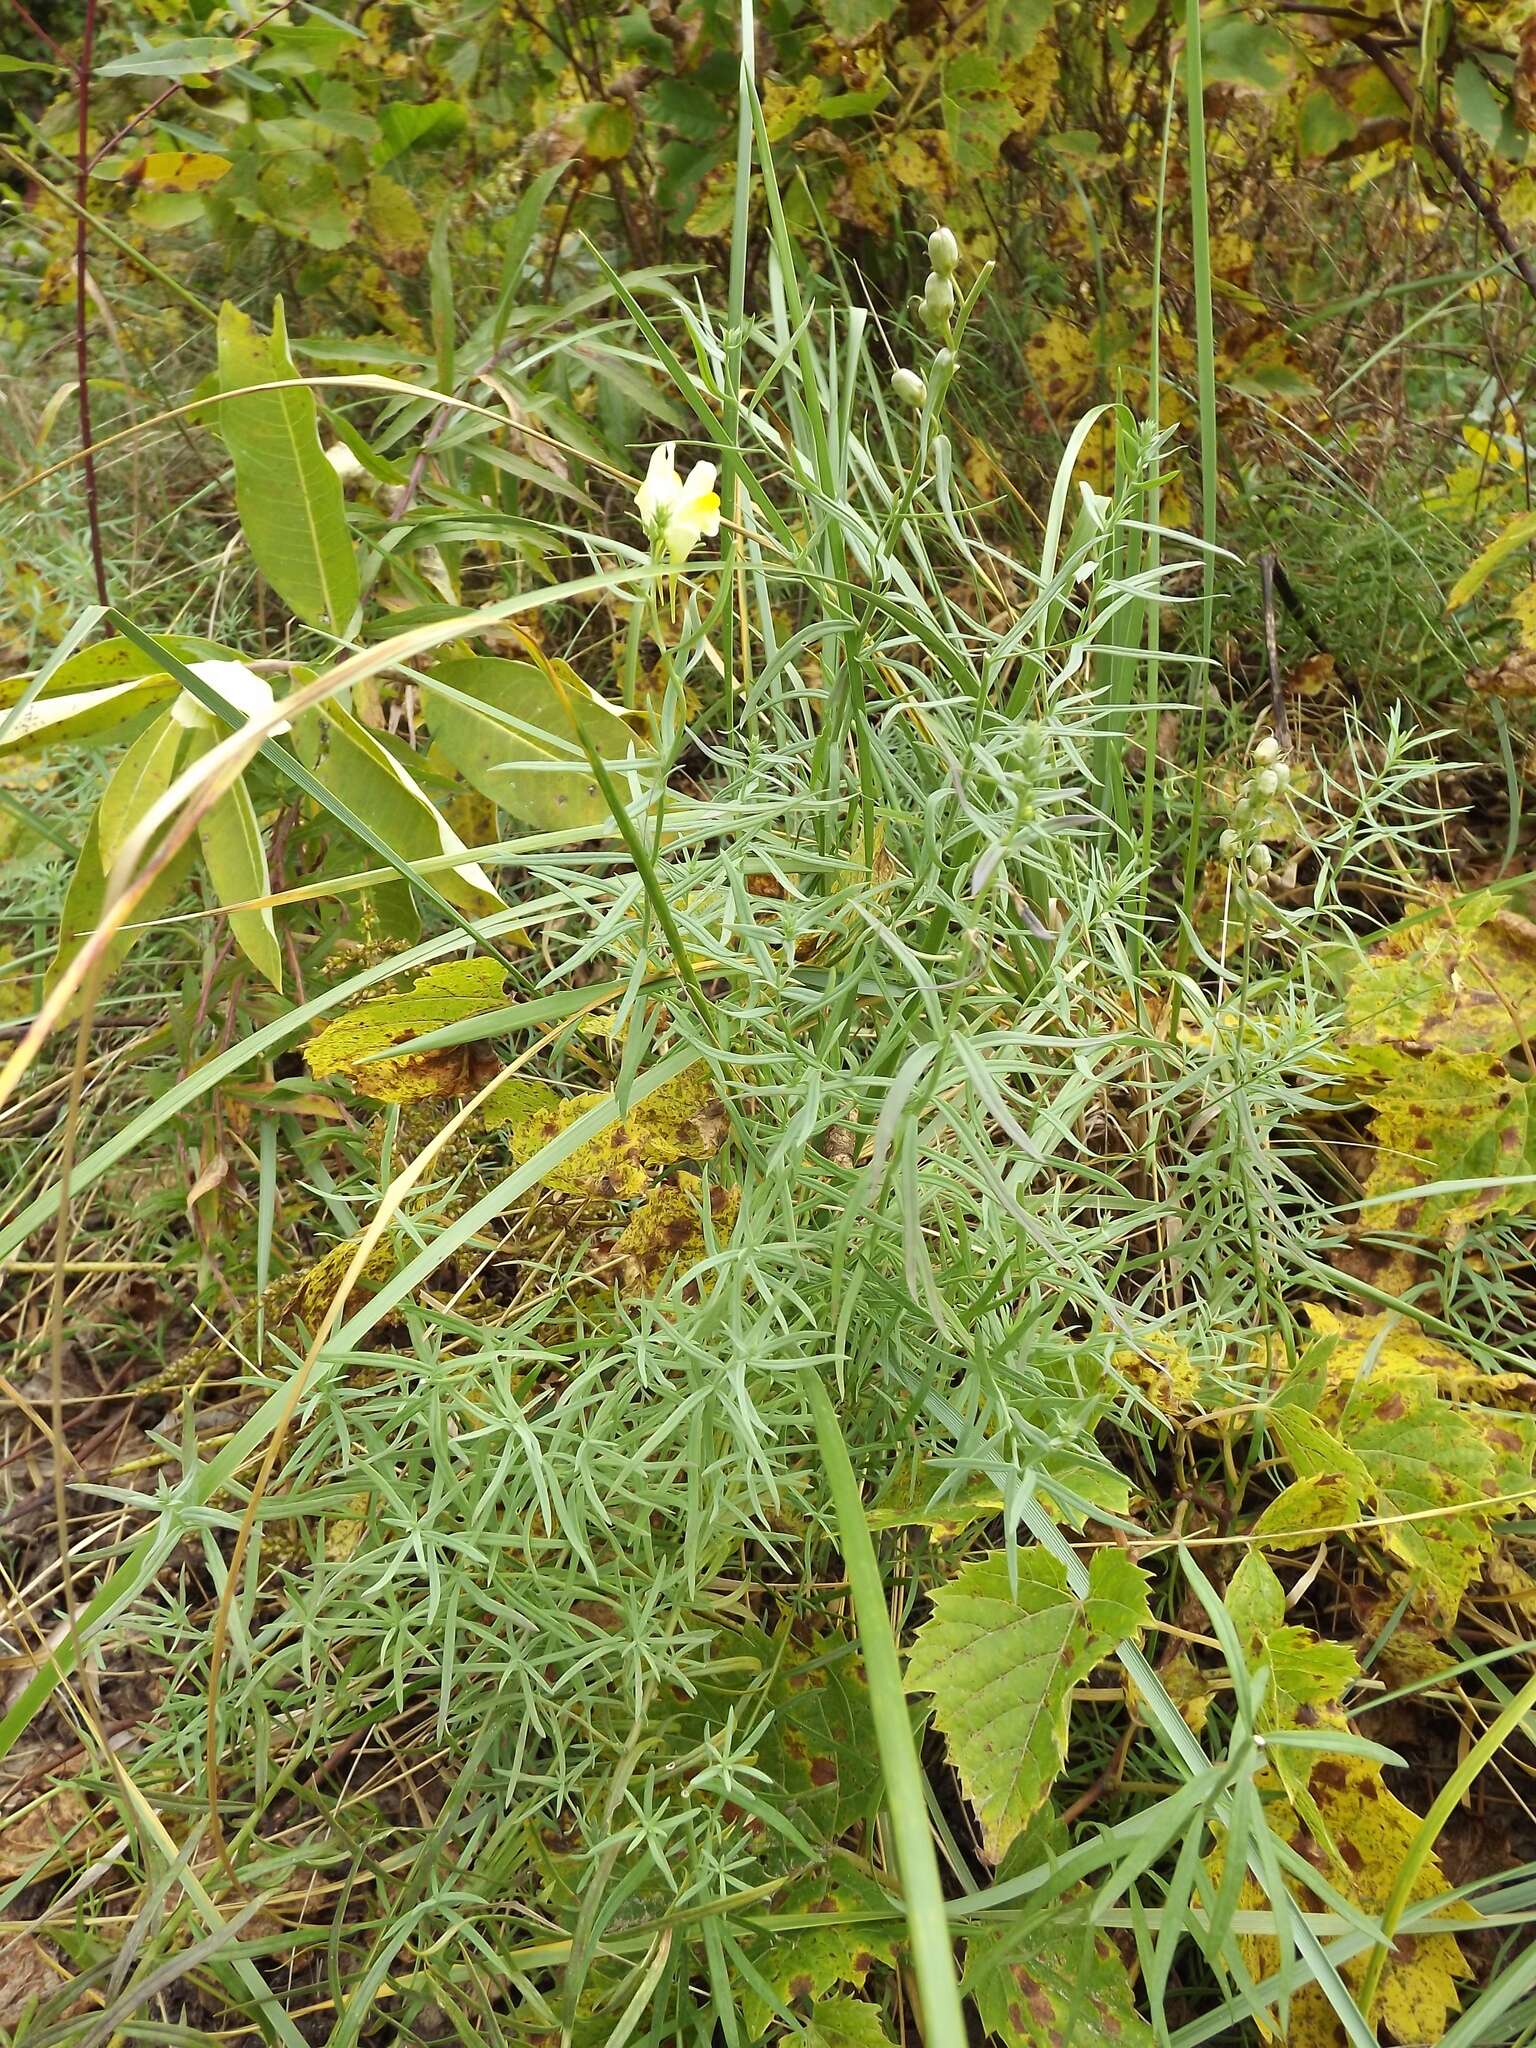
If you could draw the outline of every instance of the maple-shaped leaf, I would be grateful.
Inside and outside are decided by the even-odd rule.
[[[1286,1622],[1285,1588],[1258,1549],[1248,1552],[1227,1586],[1225,1604],[1243,1647],[1248,1673],[1263,1685],[1255,1721],[1260,1733],[1303,1727],[1314,1728],[1342,1717],[1337,1703],[1358,1674],[1357,1659],[1349,1645],[1326,1642],[1306,1627]],[[1310,1757],[1276,1748],[1273,1767],[1292,1802],[1318,1834],[1327,1841],[1327,1828],[1306,1791]]]
[[[1443,1625],[1448,1625],[1492,1544],[1491,1521],[1514,1511],[1531,1487],[1536,1428],[1527,1417],[1473,1401],[1475,1367],[1447,1347],[1390,1318],[1352,1319],[1313,1304],[1306,1310],[1314,1328],[1333,1344],[1310,1360],[1269,1409],[1269,1422],[1297,1477],[1327,1476],[1345,1481],[1381,1522],[1372,1535],[1408,1569],[1418,1604]]]
[[[1292,1482],[1262,1511],[1249,1534],[1275,1550],[1311,1547],[1325,1531],[1348,1529],[1360,1516],[1360,1492],[1347,1473],[1314,1474]],[[1327,1442],[1320,1432],[1316,1441]]]
[[[1266,1674],[1267,1685],[1257,1713],[1260,1730],[1315,1725],[1318,1716],[1303,1711],[1339,1701],[1346,1687],[1358,1676],[1358,1665],[1350,1646],[1326,1642],[1307,1628],[1287,1622],[1284,1586],[1257,1549],[1248,1551],[1228,1585],[1224,1601],[1247,1655],[1250,1672]]]
[[[879,2008],[867,2000],[843,1997],[820,2001],[808,2017],[803,2038],[807,2048],[893,2048]]]
[[[750,1761],[762,1798],[777,1807],[810,1842],[830,1844],[878,1811],[882,1782],[867,1683],[853,1643],[833,1632],[804,1645],[748,1627],[718,1633],[708,1677],[670,1705],[670,1714],[681,1744],[703,1743],[727,1727],[757,1731]],[[760,1859],[781,1871],[797,1852],[753,1815],[744,1821]]]
[[[1387,931],[1370,949],[1351,976],[1346,993],[1345,1022],[1338,1041],[1355,1065],[1369,1068],[1376,1063],[1376,1048],[1405,1046],[1450,1055],[1487,1056],[1505,1053],[1536,1031],[1536,925],[1501,907],[1502,895],[1492,890],[1478,892],[1429,916],[1418,915]]]
[[[902,1925],[900,1910],[877,1883],[847,1858],[834,1853],[824,1867],[789,1883],[773,1902],[774,1932],[750,1937],[745,1948],[757,1971],[785,2005],[802,2009],[807,2001],[818,2001],[815,2011],[824,2009],[826,1993],[840,1987],[862,1988],[875,1965],[893,1966]],[[773,2014],[767,2003],[747,1986],[741,1994],[742,2017],[749,2039],[756,2039],[767,2027]],[[793,1922],[802,1915],[809,1924],[797,1928]]]
[[[1324,1756],[1311,1766],[1307,1797],[1328,1841],[1319,1841],[1302,1810],[1280,1798],[1266,1802],[1265,1817],[1277,1836],[1300,1853],[1372,1922],[1379,1924],[1404,1861],[1420,1827],[1420,1818],[1387,1788],[1379,1761],[1355,1756]],[[1386,2037],[1401,2043],[1433,2043],[1440,2039],[1459,2004],[1457,1983],[1473,1974],[1454,1935],[1433,1933],[1398,1936],[1383,1968],[1372,2016]],[[1308,1983],[1292,1994],[1287,2042],[1291,2048],[1345,2048],[1347,2037],[1320,1986]],[[1238,1938],[1246,1964],[1257,1981],[1279,1968],[1279,1946],[1267,1936],[1243,1935]],[[1451,1889],[1436,1858],[1430,1854],[1410,1890],[1410,1903],[1440,1898]],[[1369,1951],[1340,1965],[1346,1985],[1359,1994]],[[1239,1899],[1240,1909],[1264,1911],[1268,1903],[1254,1879],[1246,1879]],[[1316,1902],[1298,1880],[1289,1880],[1300,1907],[1310,1909]],[[1477,1921],[1471,1907],[1447,1905],[1447,1916]]]
[[[1099,1551],[1092,1559],[1089,1594],[1081,1601],[1069,1590],[1065,1565],[1048,1551],[1031,1548],[1016,1555],[1016,1583],[1010,1582],[1008,1557],[1000,1551],[974,1562],[934,1594],[932,1615],[917,1634],[907,1672],[908,1689],[932,1693],[935,1719],[981,1826],[988,1855],[998,1859],[1040,1806],[1065,1757],[1071,1691],[1111,1647],[1138,1632],[1148,1617],[1146,1582],[1134,1561],[1117,1551]]]
[[[1375,1057],[1368,1140],[1375,1154],[1366,1189],[1365,1225],[1372,1231],[1396,1231],[1456,1244],[1469,1227],[1491,1215],[1520,1213],[1536,1205],[1536,1181],[1521,1177],[1536,1175],[1536,1084],[1514,1078],[1497,1058],[1439,1054],[1416,1057],[1383,1048]],[[1471,1184],[1419,1194],[1444,1182]]]

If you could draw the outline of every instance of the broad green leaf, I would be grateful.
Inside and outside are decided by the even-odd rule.
[[[1476,893],[1431,915],[1413,918],[1385,932],[1351,971],[1345,994],[1345,1021],[1338,1041],[1356,1067],[1368,1069],[1377,1063],[1376,1048],[1393,1046],[1464,1055],[1503,1055],[1536,1030],[1536,925],[1501,906],[1501,897],[1492,890]]]
[[[1453,76],[1457,115],[1479,138],[1488,149],[1497,148],[1504,131],[1506,108],[1477,63],[1468,57],[1456,66]]]
[[[238,778],[217,800],[199,822],[198,835],[201,853],[218,902],[229,909],[230,929],[243,952],[275,988],[282,989],[281,955],[271,908],[251,909],[230,908],[267,894],[269,889],[268,869],[257,817],[244,777]]]
[[[1536,1180],[1520,1176],[1536,1176],[1536,1083],[1513,1078],[1499,1060],[1432,1054],[1417,1058],[1395,1053],[1379,1055],[1368,1140],[1375,1154],[1365,1192],[1369,1202],[1361,1217],[1368,1230],[1405,1232],[1430,1241],[1458,1242],[1470,1227],[1491,1215],[1524,1213],[1536,1205]],[[1414,1191],[1447,1181],[1471,1185],[1422,1195]]]
[[[142,733],[124,755],[102,795],[97,815],[100,856],[105,871],[110,872],[126,839],[172,783],[186,732],[167,711]]]
[[[1295,74],[1299,52],[1290,38],[1274,26],[1236,11],[1205,23],[1201,39],[1206,83],[1231,83],[1270,95],[1284,89]]]
[[[894,1965],[901,1912],[879,1885],[844,1857],[833,1854],[821,1868],[792,1881],[774,1900],[771,1914],[777,1923],[802,1915],[815,1917],[807,1927],[776,1926],[772,1934],[754,1936],[747,1951],[763,1979],[787,2006],[800,2007],[840,1987],[862,1988],[875,1965]],[[771,2008],[748,1989],[742,1996],[742,2015],[749,2039],[756,2039],[770,2023]],[[764,1787],[765,1798],[777,1788]]]
[[[1286,1592],[1260,1550],[1249,1550],[1227,1585],[1227,1605],[1251,1673],[1263,1673],[1267,1683],[1256,1716],[1261,1729],[1300,1729],[1317,1724],[1319,1706],[1336,1706],[1345,1691],[1361,1673],[1349,1642],[1326,1642],[1312,1630],[1286,1620]]]
[[[982,50],[961,50],[944,65],[942,97],[944,120],[955,168],[963,174],[987,176],[996,170],[1003,143],[1020,123],[1020,116],[1004,88],[1003,74],[995,61]]]
[[[96,68],[96,75],[105,78],[141,76],[177,79],[215,73],[248,57],[256,47],[251,40],[220,37],[195,37],[150,45],[102,64]]]
[[[1536,511],[1524,511],[1512,517],[1492,543],[1477,556],[1454,585],[1447,600],[1447,611],[1454,611],[1469,601],[1501,565],[1536,537]]]
[[[364,727],[339,705],[327,702],[319,706],[327,747],[314,772],[318,780],[366,821],[403,859],[414,862],[468,851],[407,769]],[[504,908],[488,876],[476,863],[466,858],[463,864],[433,874],[438,889],[458,908],[472,915],[490,915]]]
[[[827,29],[840,42],[858,42],[889,20],[895,9],[895,0],[826,0],[824,12]]]
[[[418,147],[442,148],[457,140],[467,129],[468,117],[465,107],[455,100],[440,99],[419,103],[397,100],[386,104],[379,112],[380,139],[372,152],[375,165],[383,166],[409,150]]]
[[[999,1858],[1041,1805],[1065,1758],[1071,1691],[1113,1646],[1136,1633],[1148,1618],[1145,1578],[1132,1560],[1117,1551],[1099,1551],[1092,1558],[1089,1596],[1081,1602],[1068,1588],[1065,1564],[1043,1549],[1017,1553],[1017,1587],[1010,1585],[1007,1556],[998,1552],[973,1563],[934,1594],[932,1615],[918,1632],[907,1672],[908,1689],[934,1695],[934,1721],[947,1738],[949,1753],[978,1816],[989,1856]]]
[[[291,610],[306,623],[340,634],[346,631],[358,604],[359,588],[357,565],[346,521],[343,485],[324,455],[318,431],[316,402],[311,392],[295,382],[292,388],[228,400],[217,408],[217,424],[234,463],[237,507],[242,530],[258,567]],[[219,386],[224,392],[298,376],[288,351],[282,300],[273,301],[273,334],[263,337],[240,309],[226,301],[217,325]]]
[[[1091,1921],[1092,1894],[1079,1883],[1045,1902],[1023,1900],[1000,1921],[984,1922],[969,1931],[965,1951],[964,1986],[986,2031],[1005,2048],[1150,2048],[1152,2035],[1137,2012],[1124,1962],[1112,1939]],[[1013,1842],[998,1868],[998,1879],[1006,1882],[1054,1865],[1069,1848],[1069,1833],[1048,1804]]]
[[[471,657],[437,664],[434,677],[473,701],[469,705],[434,692],[428,698],[428,716],[435,743],[471,784],[521,822],[537,830],[592,830],[610,823],[610,814],[577,735],[578,725],[601,760],[615,768],[639,748],[633,731],[623,716],[591,692],[564,662],[554,663],[559,685],[534,664],[495,657]]]
[[[1305,94],[1297,115],[1297,141],[1303,155],[1310,158],[1323,158],[1353,139],[1360,127],[1360,117],[1324,86],[1320,84]]]
[[[684,1744],[699,1743],[732,1725],[739,1731],[753,1731],[756,1746],[751,1761],[763,1778],[755,1783],[764,1801],[773,1804],[811,1844],[831,1844],[873,1817],[880,1805],[882,1784],[868,1688],[854,1645],[832,1632],[804,1646],[749,1626],[719,1633],[708,1679],[672,1706],[672,1719]],[[776,1868],[803,1863],[804,1857],[789,1841],[771,1837],[760,1822],[750,1824],[759,1857],[779,1858]],[[836,1859],[828,1867],[842,1876],[845,1866]]]
[[[988,44],[1004,60],[1027,56],[1056,11],[1056,0],[988,0]]]
[[[483,1014],[506,1008],[505,972],[500,963],[484,956],[438,964],[423,972],[408,991],[370,999],[327,1024],[304,1048],[310,1069],[318,1079],[342,1074],[364,1093],[378,1100],[399,1102],[465,1094],[474,1085],[475,1049],[472,1043],[406,1054],[397,1059],[377,1058],[388,1049],[446,1025],[468,1022]]]
[[[807,1830],[820,1839],[835,1840],[877,1811],[882,1789],[868,1689],[861,1661],[835,1636],[815,1640],[805,1658],[780,1668],[777,1712],[761,1758],[771,1778],[792,1801]]]
[[[879,2008],[870,2001],[852,1997],[839,1997],[819,2001],[807,2016],[803,2038],[807,2048],[894,2048]]]

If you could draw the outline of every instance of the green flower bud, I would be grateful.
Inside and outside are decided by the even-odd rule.
[[[927,392],[924,380],[910,368],[901,365],[894,372],[891,379],[891,391],[898,400],[914,409],[921,408],[926,399]]]
[[[946,327],[954,310],[955,296],[953,284],[933,271],[926,280],[922,305],[922,318],[930,330],[941,330]]]
[[[952,278],[958,268],[960,255],[957,239],[949,227],[940,225],[929,236],[926,244],[933,271],[942,279]]]

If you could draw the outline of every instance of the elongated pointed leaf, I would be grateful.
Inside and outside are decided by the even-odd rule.
[[[57,745],[79,744],[118,734],[176,691],[170,677],[162,675],[109,684],[106,688],[41,695],[16,712],[0,745],[0,759],[39,753]]]
[[[570,827],[591,831],[609,823],[610,813],[578,738],[578,723],[599,758],[618,765],[636,748],[635,734],[621,715],[593,694],[565,663],[555,664],[565,688],[561,689],[535,664],[489,656],[439,662],[433,674],[472,703],[434,693],[428,705],[433,739],[466,780],[524,824],[545,832]]]
[[[408,772],[354,717],[329,701],[319,708],[327,736],[326,752],[315,771],[318,780],[355,810],[407,862],[467,851],[462,842]],[[484,870],[468,859],[462,864],[435,877],[443,894],[458,908],[474,915],[487,915],[504,908]]]
[[[343,486],[322,452],[314,395],[296,382],[292,389],[231,399],[218,408],[218,425],[234,462],[237,508],[242,529],[256,563],[281,598],[306,623],[338,633],[345,631],[358,604],[359,582],[356,559],[347,527]],[[218,330],[218,375],[225,392],[297,375],[287,347],[282,300],[274,301],[272,335],[263,337],[245,314],[227,301],[221,311]]]
[[[255,809],[243,778],[236,780],[205,815],[198,825],[199,846],[218,902],[229,911],[230,930],[242,951],[277,990],[282,988],[281,955],[271,910],[232,908],[269,892],[268,868]]]
[[[102,868],[109,873],[129,835],[170,786],[186,732],[167,711],[141,733],[119,763],[102,796],[96,819]]]
[[[0,683],[0,715],[17,704],[97,691],[110,685],[154,681],[163,695],[174,694],[174,680],[166,672],[165,664],[125,638],[114,638],[81,648],[42,671],[10,677]],[[219,644],[188,636],[166,636],[163,644],[179,658],[188,661],[233,658],[233,651]]]
[[[1524,511],[1511,518],[1497,537],[1475,558],[1455,584],[1447,599],[1447,611],[1455,611],[1474,597],[1495,570],[1536,536],[1536,511]]]
[[[66,895],[55,954],[46,977],[50,989],[99,924],[105,899],[107,874],[102,862],[98,826],[99,806],[90,826]],[[136,908],[134,922],[115,937],[107,950],[104,982],[114,973],[142,934],[144,926],[170,904],[183,884],[192,865],[191,843],[179,851]]]

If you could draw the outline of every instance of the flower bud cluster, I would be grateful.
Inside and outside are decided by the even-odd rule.
[[[1263,837],[1265,827],[1284,798],[1292,775],[1275,735],[1263,737],[1253,749],[1253,767],[1240,788],[1230,824],[1221,835],[1217,848],[1222,859],[1232,865],[1240,865],[1250,888],[1263,889],[1274,865],[1271,852]]]
[[[953,230],[940,224],[928,237],[927,248],[931,267],[919,305],[919,316],[925,328],[945,344],[937,353],[935,367],[947,373],[954,365],[954,356],[948,345],[956,302],[955,276],[959,266],[960,248]],[[917,410],[925,406],[929,390],[923,376],[903,365],[892,374],[891,391],[900,402]]]

